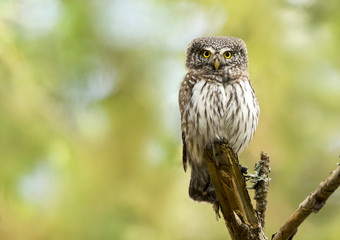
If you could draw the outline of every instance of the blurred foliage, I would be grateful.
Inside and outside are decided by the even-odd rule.
[[[185,72],[184,57],[186,45],[195,37],[213,35],[232,35],[244,39],[248,46],[251,76],[261,107],[261,115],[257,133],[248,148],[239,158],[245,165],[252,166],[259,157],[261,149],[271,154],[272,179],[267,217],[267,235],[273,234],[298,205],[336,166],[340,149],[340,55],[339,2],[327,0],[235,1],[105,0],[97,1],[18,0],[1,0],[0,5],[0,140],[1,161],[0,174],[0,239],[52,239],[225,239],[228,234],[223,222],[216,223],[210,205],[193,203],[186,194],[190,175],[183,172],[181,164],[181,146],[177,92]],[[321,212],[309,218],[300,229],[295,239],[337,239],[340,234],[340,193],[335,193]]]

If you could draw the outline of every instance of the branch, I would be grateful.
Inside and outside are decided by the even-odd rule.
[[[210,176],[215,188],[220,207],[232,240],[267,240],[264,234],[265,218],[265,213],[267,205],[267,198],[269,182],[270,180],[268,176],[270,170],[269,165],[270,159],[268,155],[262,152],[260,161],[255,165],[255,175],[248,176],[254,184],[256,205],[256,213],[253,207],[247,190],[245,180],[243,175],[236,155],[226,142],[213,143],[212,149],[205,149],[204,158],[208,167]],[[291,240],[294,236],[301,223],[313,212],[317,213],[325,204],[330,195],[339,187],[340,183],[340,164],[323,183],[301,203],[299,207],[289,218],[276,234],[272,235],[272,240]]]
[[[272,240],[283,240],[292,239],[297,230],[300,225],[312,212],[316,213],[324,206],[326,201],[333,192],[339,187],[340,183],[340,166],[338,166],[324,182],[320,183],[319,187],[313,192],[301,203],[299,207],[289,218],[286,222],[280,229],[273,237]]]
[[[264,231],[265,225],[265,212],[267,208],[267,203],[268,203],[267,199],[268,189],[270,182],[269,174],[270,170],[269,164],[270,162],[270,157],[267,153],[261,152],[261,160],[255,166],[255,175],[257,175],[259,179],[257,183],[256,183],[254,187],[255,191],[255,195],[254,199],[256,200],[256,209],[257,215],[261,223],[261,226]]]
[[[229,146],[224,142],[220,143],[215,143],[212,149],[206,149],[204,157],[208,167],[211,179],[214,185],[217,196],[225,222],[232,240],[265,240],[265,237],[250,200],[243,175],[241,172],[239,163],[237,157]]]

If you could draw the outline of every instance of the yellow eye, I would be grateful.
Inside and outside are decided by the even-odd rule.
[[[226,51],[224,54],[224,57],[228,59],[229,58],[231,57],[231,52],[230,51]]]
[[[203,55],[205,58],[209,58],[211,54],[209,51],[205,51],[204,50]]]

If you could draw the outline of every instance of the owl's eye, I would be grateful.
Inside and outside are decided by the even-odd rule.
[[[203,55],[205,58],[209,58],[211,54],[209,51],[205,51],[204,50]]]
[[[226,51],[224,54],[224,57],[228,59],[230,58],[232,54],[231,53],[230,51]]]

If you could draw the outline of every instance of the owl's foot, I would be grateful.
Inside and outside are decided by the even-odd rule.
[[[251,178],[251,174],[248,174],[248,168],[243,166],[240,164],[239,163],[240,170],[243,176],[245,182],[246,182]]]
[[[220,213],[220,205],[218,201],[216,201],[212,204],[214,205],[212,206],[214,211],[216,215],[216,220],[218,221],[221,217],[219,211]]]
[[[216,142],[221,145],[225,144],[226,145],[230,144],[229,143],[228,139],[224,138],[217,137],[217,138]]]
[[[248,168],[241,165],[239,165],[240,167],[241,173],[245,176],[249,175],[248,174]]]

